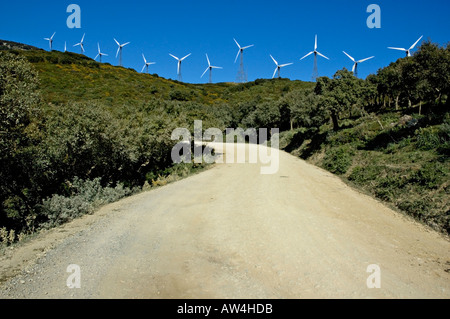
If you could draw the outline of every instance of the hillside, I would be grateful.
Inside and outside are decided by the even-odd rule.
[[[262,79],[246,84],[225,83],[211,84],[190,84],[162,78],[155,74],[151,75],[139,73],[134,70],[110,65],[109,63],[99,63],[83,55],[69,52],[31,50],[27,51],[11,51],[23,56],[34,65],[39,74],[44,100],[49,103],[57,104],[71,101],[92,100],[101,101],[113,107],[125,103],[132,105],[138,105],[144,101],[155,99],[196,102],[210,105],[231,102],[242,102],[251,100],[259,94],[265,100],[277,100],[282,93],[301,88],[312,87],[312,83],[307,83],[300,81],[291,81],[287,79],[266,80]]]
[[[171,141],[171,132],[178,127],[192,129],[194,120],[203,120],[203,128],[214,127],[224,130],[228,127],[280,128],[282,148],[340,176],[345,181],[444,233],[450,231],[449,188],[449,156],[450,124],[448,105],[450,62],[449,47],[444,48],[426,42],[411,59],[400,59],[366,80],[358,79],[345,69],[337,71],[333,78],[319,78],[316,84],[286,79],[261,79],[247,83],[188,84],[138,72],[134,70],[100,63],[82,55],[66,52],[35,50],[16,45],[13,50],[0,50],[1,88],[0,104],[2,117],[1,138],[1,189],[0,241],[7,244],[42,227],[57,225],[89,212],[104,203],[116,200],[147,187],[156,186],[202,168],[203,165],[172,165],[170,154],[175,141]],[[411,71],[421,76],[410,78]]]

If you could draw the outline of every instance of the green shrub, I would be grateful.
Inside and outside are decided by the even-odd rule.
[[[408,177],[398,174],[393,173],[388,173],[388,175],[383,177],[378,178],[376,183],[376,187],[374,187],[375,196],[383,200],[391,202],[395,202],[396,199],[401,191],[408,183]]]
[[[40,215],[47,219],[46,227],[50,227],[62,224],[72,220],[83,215],[92,213],[98,207],[104,204],[110,203],[132,194],[132,190],[124,187],[120,184],[114,188],[108,187],[101,187],[100,178],[84,181],[75,177],[73,182],[69,187],[70,196],[53,195],[51,198],[44,200],[40,210]]]
[[[351,165],[352,163],[352,157],[353,153],[349,147],[344,146],[342,147],[328,149],[326,153],[322,164],[324,168],[333,173],[340,175],[345,174]]]
[[[440,146],[441,142],[441,138],[439,133],[440,133],[438,129],[434,127],[430,127],[426,128],[420,128],[415,132],[417,141],[417,147],[422,150],[435,150]]]
[[[373,165],[363,166],[358,166],[354,167],[351,173],[348,178],[350,180],[354,182],[359,185],[364,185],[369,182],[372,181],[376,180],[380,175],[380,174],[383,170],[383,166]]]
[[[184,91],[178,90],[171,90],[169,94],[169,98],[170,100],[183,101],[188,101],[190,98],[190,94]]]
[[[414,174],[411,178],[411,182],[415,183],[424,187],[428,189],[435,189],[441,186],[444,181],[448,180],[449,170],[447,166],[438,162],[434,162],[426,164]]]

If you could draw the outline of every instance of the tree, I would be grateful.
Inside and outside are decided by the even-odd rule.
[[[0,181],[0,199],[1,209],[0,222],[4,222],[8,218],[23,221],[32,209],[30,189],[33,189],[33,169],[35,162],[34,145],[37,145],[40,139],[39,129],[40,109],[40,93],[38,89],[39,83],[37,73],[28,61],[24,59],[5,52],[0,52]]]
[[[364,98],[364,80],[359,79],[354,76],[353,73],[344,68],[336,72],[332,79],[322,77],[318,79],[314,92],[320,96],[319,105],[322,108],[328,110],[332,121],[334,130],[339,130],[339,118],[342,113],[346,112],[350,115],[353,107],[361,104]]]
[[[423,43],[413,58],[419,67],[419,79],[421,83],[420,85],[422,98],[435,104],[441,104],[443,95],[449,96],[450,90],[450,43],[445,48],[440,46],[429,41]]]
[[[288,105],[292,130],[295,124],[297,127],[314,128],[319,128],[325,121],[327,115],[326,111],[319,103],[319,96],[315,93],[313,89],[304,89],[290,92],[280,100],[280,103]]]

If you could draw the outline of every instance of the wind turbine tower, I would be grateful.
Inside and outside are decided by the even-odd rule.
[[[49,38],[45,38],[43,39],[49,41],[50,52],[51,51],[52,51],[53,38],[56,33],[55,31],[54,34]]]
[[[177,65],[177,69],[178,81],[182,82],[182,81],[181,64],[183,60],[184,60],[192,54],[190,53],[184,57],[180,59],[177,57],[169,53],[170,57],[171,56],[178,61]]]
[[[96,58],[99,57],[99,62],[102,63],[102,56],[108,56],[108,55],[101,52],[100,47],[98,42],[98,54],[94,59],[94,60],[98,59]]]
[[[314,54],[314,65],[312,77],[312,81],[316,81],[317,77],[319,76],[318,72],[317,59],[317,55],[318,55],[329,60],[329,58],[317,51],[318,45],[317,40],[317,36],[316,34],[315,39],[314,51],[309,52],[309,53],[300,59],[301,60],[302,60],[309,56],[309,55]]]
[[[279,65],[277,61],[270,55],[270,56],[276,65],[276,68],[273,74],[272,79],[274,78],[277,72],[278,72],[278,78],[280,78],[280,69],[283,67],[294,64],[292,63],[290,63]]]
[[[254,46],[255,45],[244,46],[246,47],[241,47],[238,42],[234,39],[235,42],[239,48],[239,50],[237,54],[235,60],[235,64],[236,62],[238,57],[240,56],[240,65],[239,70],[237,76],[237,82],[243,83],[247,82],[247,75],[245,71],[243,60],[243,53],[245,49],[249,48]]]
[[[409,49],[393,47],[389,47],[387,48],[395,50],[404,51],[406,53],[406,57],[411,57],[411,50],[413,50],[417,44],[423,37],[422,35]]]
[[[84,42],[85,34],[83,34],[83,36],[80,42],[80,43],[75,44],[74,47],[76,46],[80,46],[81,52],[82,55],[85,52],[84,47]]]
[[[144,61],[145,64],[144,65],[141,71],[141,74],[144,70],[144,68],[146,68],[146,72],[147,74],[149,73],[148,70],[150,65],[157,64],[154,62],[147,62],[146,58],[145,58],[144,54],[142,54]]]
[[[117,44],[118,45],[118,49],[116,55],[116,59],[118,55],[120,52],[119,65],[119,66],[123,66],[122,63],[122,53],[123,47],[131,43],[129,42],[122,44],[120,44],[114,37],[114,40]]]
[[[209,83],[212,83],[212,69],[222,69],[222,67],[212,66],[209,59],[208,55],[206,54],[207,61],[208,63],[208,67],[204,72],[201,77],[201,79],[208,70],[209,70]]]
[[[342,52],[349,57],[354,63],[352,70],[353,74],[354,72],[355,77],[358,77],[358,68],[357,70],[358,64],[359,64],[366,61],[371,59],[375,57],[374,56],[364,59],[356,61],[355,59],[344,51]]]

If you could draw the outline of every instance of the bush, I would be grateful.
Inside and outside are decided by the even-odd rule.
[[[190,94],[184,91],[176,90],[171,90],[169,94],[169,99],[171,100],[182,101],[186,101],[190,100]]]
[[[441,144],[441,138],[439,133],[440,133],[438,129],[434,127],[429,127],[427,128],[420,128],[415,132],[417,141],[417,147],[422,150],[436,150]]]
[[[448,180],[449,170],[447,169],[449,168],[438,162],[431,163],[427,163],[411,177],[411,182],[416,183],[428,189],[436,189],[441,186],[444,181]]]
[[[331,172],[335,174],[341,175],[346,173],[352,163],[352,157],[353,153],[349,147],[343,147],[333,148],[329,149],[326,153],[322,164],[324,168]]]
[[[383,166],[370,165],[364,167],[360,166],[356,166],[352,171],[348,178],[349,180],[354,182],[359,185],[364,185],[368,182],[376,180],[380,175],[383,169]]]
[[[83,215],[92,213],[95,209],[104,204],[110,203],[132,194],[132,190],[120,184],[114,188],[108,187],[101,187],[100,178],[84,181],[76,177],[72,184],[69,185],[69,191],[71,195],[67,197],[59,195],[54,195],[50,198],[43,201],[40,212],[43,217],[47,219],[47,226],[53,227],[65,223]]]

